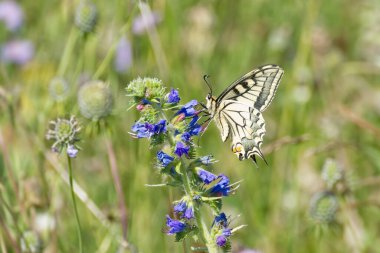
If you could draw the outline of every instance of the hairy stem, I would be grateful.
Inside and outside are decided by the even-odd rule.
[[[194,211],[194,215],[196,222],[197,226],[199,229],[201,233],[200,234],[202,239],[206,244],[209,253],[217,253],[218,251],[216,244],[213,242],[201,212],[199,208],[195,202],[194,204],[193,197],[193,192],[191,187],[190,180],[189,176],[187,172],[187,162],[184,158],[180,157],[181,164],[180,169],[180,170],[184,184],[184,189],[187,196],[193,201]],[[171,146],[175,147],[175,141],[173,137],[174,136],[168,135],[168,140]],[[167,120],[166,116],[162,110],[160,110],[161,112],[162,117]]]

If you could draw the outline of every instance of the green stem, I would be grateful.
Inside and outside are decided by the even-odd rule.
[[[187,196],[193,201],[194,211],[194,215],[196,222],[198,228],[199,228],[202,240],[205,242],[209,253],[217,253],[218,251],[216,244],[214,243],[208,230],[208,228],[200,211],[200,209],[193,200],[193,193],[190,182],[190,179],[187,172],[187,163],[185,159],[181,157],[180,158],[181,164],[180,168],[180,172],[181,172],[184,184],[184,189]],[[168,140],[171,146],[175,147],[175,141],[173,137],[174,136],[168,135]],[[166,116],[161,109],[159,109],[163,118],[166,119]]]
[[[72,198],[74,209],[77,225],[77,231],[79,242],[79,252],[82,253],[83,253],[82,244],[81,226],[79,217],[77,209],[75,194],[74,192],[73,179],[72,167],[71,158],[67,155],[69,171],[69,177],[70,187]]]
[[[78,34],[76,30],[74,29],[72,29],[67,40],[59,66],[58,71],[58,76],[63,76],[67,68],[70,58],[73,49],[78,36]]]

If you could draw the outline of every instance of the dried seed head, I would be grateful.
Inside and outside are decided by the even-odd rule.
[[[51,148],[54,152],[61,153],[62,149],[66,149],[70,146],[75,146],[75,143],[79,141],[78,134],[81,129],[79,126],[77,121],[73,115],[70,119],[61,119],[59,118],[55,121],[50,122],[51,127],[46,134],[46,138],[49,140],[53,139],[55,141]]]

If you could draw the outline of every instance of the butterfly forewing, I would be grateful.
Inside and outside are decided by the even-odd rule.
[[[283,70],[279,66],[275,65],[266,65],[253,70],[248,73],[230,85],[217,99],[217,106],[224,100],[231,100],[242,103],[255,108],[261,112],[265,110],[272,100],[278,86],[280,80],[283,74]]]

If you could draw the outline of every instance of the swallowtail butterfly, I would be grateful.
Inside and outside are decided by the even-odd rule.
[[[265,122],[262,113],[269,105],[273,99],[279,83],[284,72],[283,69],[276,65],[265,65],[249,72],[234,82],[228,87],[217,97],[212,96],[212,90],[205,76],[205,80],[211,91],[206,98],[207,103],[204,107],[209,113],[210,119],[214,119],[220,132],[224,143],[230,135],[232,141],[232,151],[237,155],[240,160],[251,158],[256,163],[256,155],[260,156],[266,163],[266,161],[260,148],[263,141],[263,137],[265,133]]]

